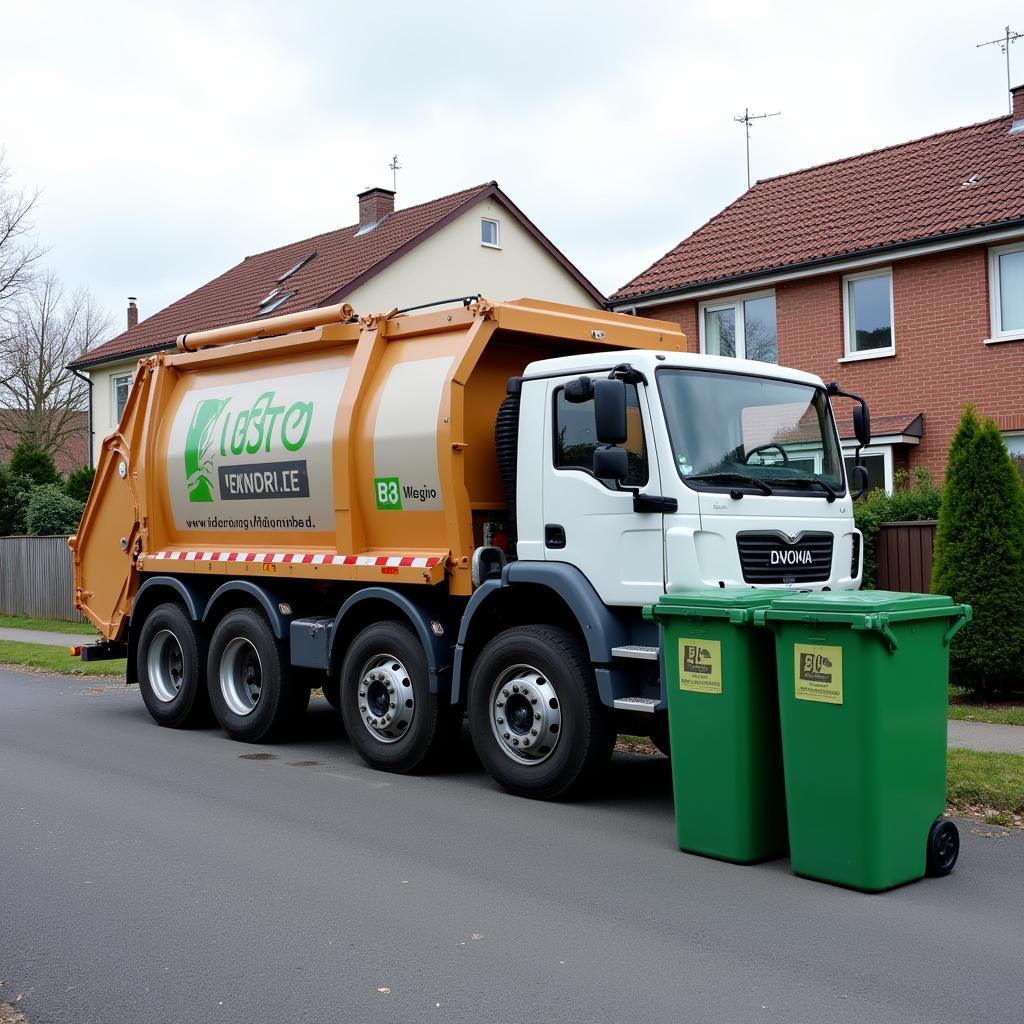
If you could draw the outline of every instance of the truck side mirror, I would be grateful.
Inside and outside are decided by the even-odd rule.
[[[582,376],[566,383],[564,387],[564,396],[566,401],[571,404],[581,404],[594,398],[594,385],[592,379],[587,376]]]
[[[871,441],[870,413],[866,404],[862,403],[854,407],[853,412],[853,421],[854,433],[859,445],[864,448],[869,445]]]
[[[593,459],[593,473],[600,480],[611,480],[621,484],[627,479],[629,470],[628,455],[625,449],[617,447],[599,447],[594,450]]]
[[[869,482],[868,470],[865,466],[858,464],[852,468],[851,477],[851,498],[856,499],[863,495],[868,488]]]
[[[627,416],[626,387],[623,381],[616,379],[598,379],[593,382],[596,437],[599,443],[607,445],[619,445],[627,441]]]

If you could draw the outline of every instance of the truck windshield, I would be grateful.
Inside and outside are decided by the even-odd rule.
[[[842,461],[825,391],[820,387],[751,375],[713,371],[664,368],[657,372],[658,387],[669,431],[676,470],[687,485],[700,489],[729,490],[744,486],[763,493],[778,490],[806,490],[818,494],[844,491]]]

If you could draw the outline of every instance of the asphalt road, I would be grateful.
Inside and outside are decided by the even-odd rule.
[[[175,732],[153,726],[136,691],[114,685],[0,670],[0,976],[34,1024],[171,1024],[175,1022],[627,1022],[923,1022],[1019,1022],[1021,1015],[1020,951],[1024,948],[1024,835],[964,822],[960,863],[953,875],[873,897],[795,878],[784,861],[744,868],[682,854],[675,849],[667,762],[659,758],[616,756],[597,800],[569,805],[538,804],[501,794],[467,755],[461,772],[427,778],[386,776],[366,769],[336,731],[334,716],[322,701],[313,708],[305,740],[277,748],[237,745],[215,730]]]

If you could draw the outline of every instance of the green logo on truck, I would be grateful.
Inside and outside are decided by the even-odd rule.
[[[310,401],[298,401],[288,406],[274,403],[275,391],[265,391],[249,407],[232,414],[226,410],[231,398],[202,399],[196,407],[186,435],[184,451],[184,468],[190,502],[212,502],[217,498],[214,483],[216,456],[226,457],[270,452],[278,445],[291,454],[302,449],[307,440],[312,422],[314,403]],[[288,468],[282,464],[274,463],[273,481],[264,473],[262,483],[274,493],[263,496],[286,496],[289,489],[280,487],[277,470]],[[291,493],[308,496],[308,487],[298,490],[292,486]],[[249,469],[256,471],[263,464],[252,464]]]
[[[190,502],[211,502],[215,499],[211,488],[214,468],[215,434],[217,421],[230,399],[204,399],[197,405],[187,432],[184,451],[184,469]]]

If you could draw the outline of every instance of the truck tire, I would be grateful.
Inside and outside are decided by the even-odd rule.
[[[284,644],[276,638],[264,614],[253,608],[240,608],[227,613],[214,630],[210,645],[207,676],[210,703],[217,721],[232,739],[251,743],[266,742],[282,738],[298,724],[308,705],[310,690],[305,680],[291,678]]]
[[[469,727],[476,752],[492,777],[507,790],[518,795],[540,799],[559,799],[580,792],[612,754],[615,736],[597,692],[591,662],[583,645],[571,632],[556,626],[532,625],[507,630],[488,643],[473,666],[468,691]]]
[[[146,708],[157,723],[166,727],[179,728],[208,723],[210,717],[210,708],[205,685],[206,639],[202,630],[191,620],[182,606],[175,603],[165,603],[154,608],[144,620],[137,647],[136,666],[140,689]]]
[[[413,632],[400,621],[384,621],[367,626],[354,638],[345,655],[340,674],[340,709],[346,732],[353,746],[366,763],[375,768],[395,773],[410,773],[432,767],[448,749],[451,731],[448,727],[451,717],[447,705],[430,692],[428,667],[425,652]]]

